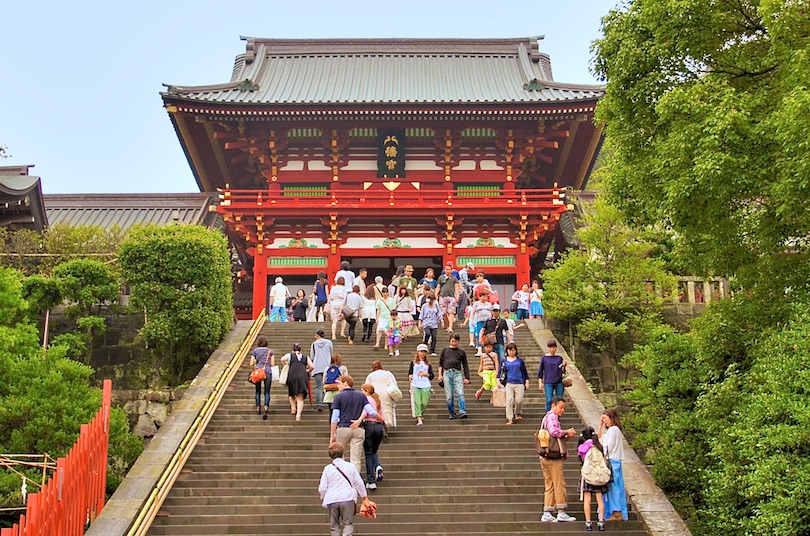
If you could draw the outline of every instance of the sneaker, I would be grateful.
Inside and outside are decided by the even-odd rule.
[[[569,515],[565,512],[560,512],[559,514],[558,512],[556,519],[560,522],[572,522],[576,521],[576,518]]]
[[[462,419],[467,419],[467,414],[465,413],[461,413],[459,418]]]
[[[378,465],[375,470],[375,475],[377,483],[378,482],[382,481],[384,476],[384,472],[382,466]]]
[[[430,356],[436,356],[438,355],[434,352],[432,352],[431,351]]]
[[[544,512],[541,518],[541,522],[556,522],[559,520],[553,516],[550,512]]]
[[[606,530],[605,526],[604,521],[599,521],[598,524],[598,531],[604,531]]]
[[[591,521],[586,521],[585,524],[585,530],[589,532],[593,530],[592,523]]]
[[[390,356],[394,356],[393,352],[389,352],[388,356],[389,355]]]
[[[398,349],[396,350],[394,355],[397,356],[401,355],[400,354],[400,352]]]
[[[457,417],[458,416],[454,413],[450,413],[452,414],[449,414],[449,420],[455,420]]]
[[[376,490],[377,488],[377,484],[373,482],[371,482],[366,484],[366,488],[370,490]]]

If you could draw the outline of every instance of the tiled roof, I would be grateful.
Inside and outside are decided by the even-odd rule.
[[[182,194],[50,194],[44,196],[46,211],[50,225],[63,222],[73,225],[95,225],[108,229],[114,226],[126,229],[140,223],[170,224],[175,223],[216,226],[217,214],[208,212],[208,207],[216,202],[216,196],[209,193],[184,193]]]
[[[597,99],[603,95],[605,87],[565,84],[553,81],[549,56],[538,51],[538,38],[474,40],[470,39],[403,39],[381,40],[368,39],[280,40],[247,38],[247,53],[237,57],[231,81],[225,84],[192,87],[170,86],[164,97],[198,102],[240,104],[339,104],[362,103],[562,103]]]
[[[14,229],[23,228],[41,231],[47,224],[41,187],[40,177],[28,175],[28,171],[31,166],[5,166],[0,168],[0,226]]]

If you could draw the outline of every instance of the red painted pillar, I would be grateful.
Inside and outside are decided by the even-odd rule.
[[[516,283],[518,290],[523,283],[531,283],[530,260],[526,245],[520,244],[518,255],[516,256],[517,272]]]
[[[262,309],[266,309],[267,289],[267,265],[268,261],[267,256],[263,249],[260,245],[254,258],[253,277],[253,288],[252,315],[253,321],[257,319],[261,313]]]
[[[333,284],[335,275],[340,269],[341,256],[340,255],[339,250],[336,245],[335,253],[330,253],[327,258],[327,275],[330,286]]]

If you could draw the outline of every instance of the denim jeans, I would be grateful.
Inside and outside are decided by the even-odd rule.
[[[499,360],[499,362],[504,360],[505,358],[505,352],[504,348],[506,346],[503,344],[497,344],[497,343],[493,345],[493,350],[497,353]]]
[[[323,407],[324,392],[323,381],[324,373],[319,373],[312,376],[315,381],[316,401],[318,407]]]
[[[462,370],[451,369],[443,371],[443,377],[445,394],[449,415],[456,415],[453,395],[456,394],[459,404],[459,411],[462,415],[466,414],[466,405],[464,393],[464,376]]]
[[[485,325],[485,321],[475,322],[475,338],[477,346],[479,351],[482,351],[481,332]]]
[[[287,322],[287,316],[286,307],[281,307],[273,306],[271,310],[270,319],[269,317],[270,322]]]
[[[544,390],[546,397],[546,412],[550,411],[551,407],[551,401],[554,396],[563,397],[564,387],[562,383],[555,384],[544,384]]]
[[[270,402],[270,380],[268,372],[268,378],[257,384],[255,384],[255,402],[257,407],[261,405],[261,400],[262,384],[264,387],[264,405],[269,406]]]

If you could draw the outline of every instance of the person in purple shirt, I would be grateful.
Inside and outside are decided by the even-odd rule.
[[[564,389],[562,382],[562,375],[566,368],[566,364],[562,357],[556,354],[557,346],[557,342],[554,338],[547,341],[548,353],[542,357],[539,365],[538,376],[538,386],[540,391],[545,391],[546,399],[546,412],[550,411],[552,398],[555,396],[562,398]]]

